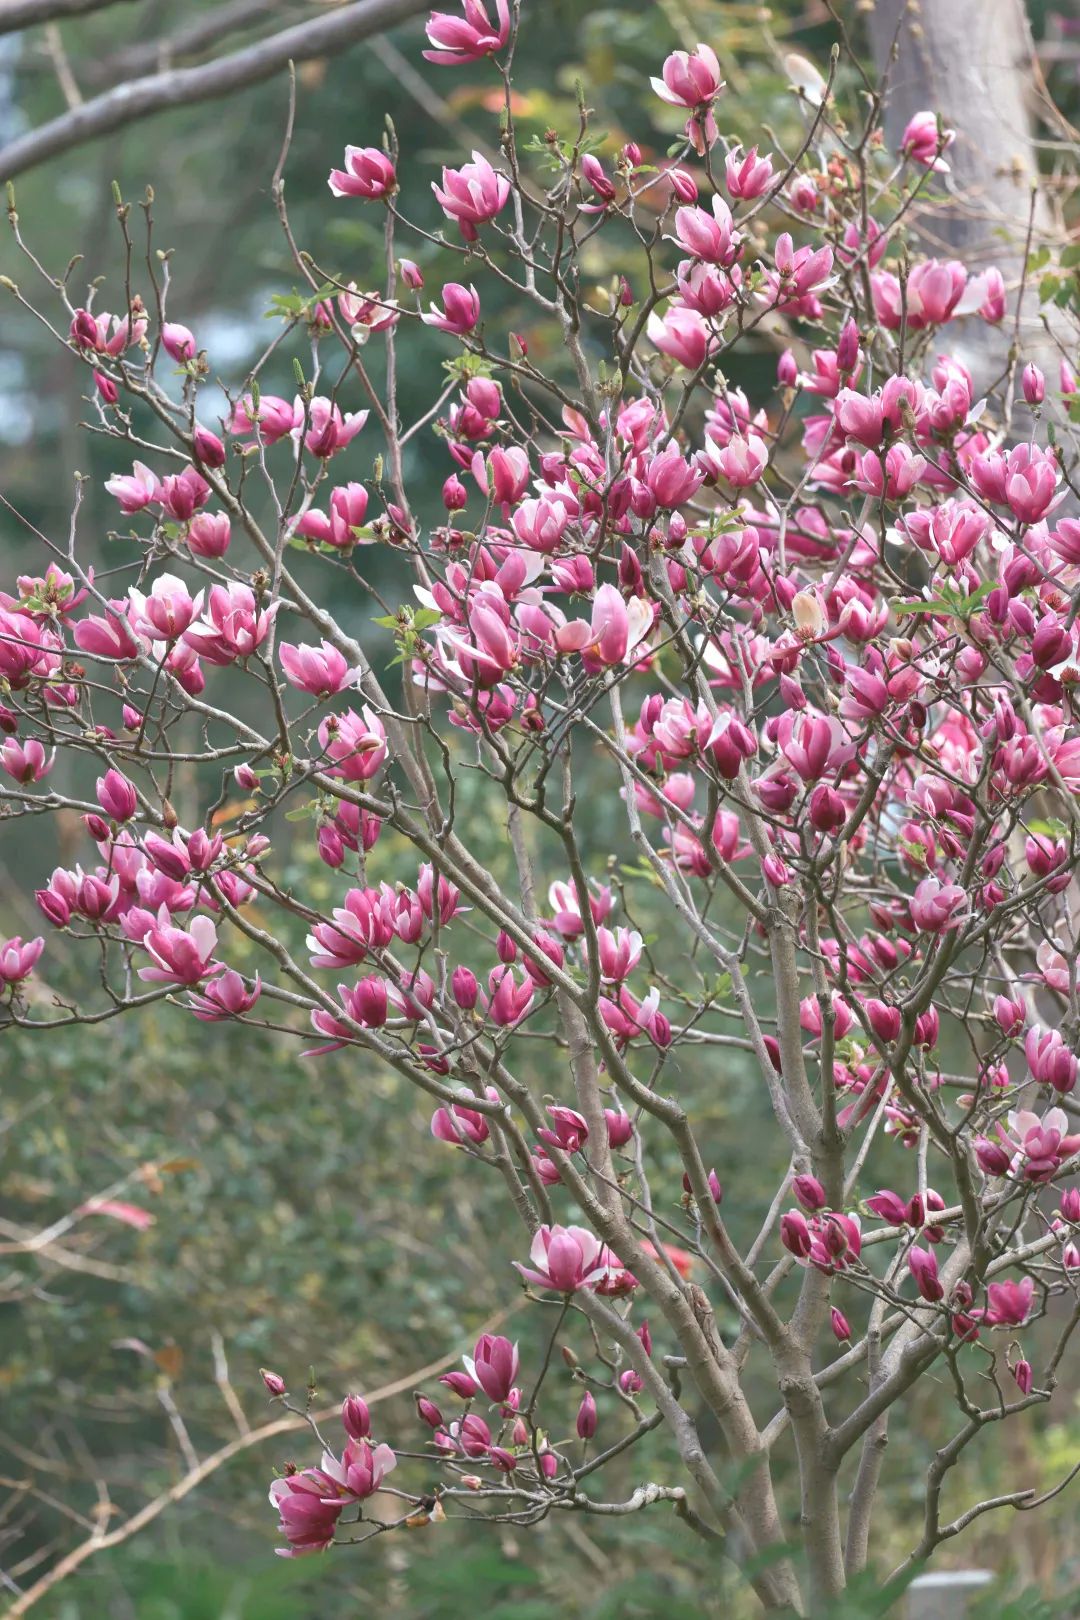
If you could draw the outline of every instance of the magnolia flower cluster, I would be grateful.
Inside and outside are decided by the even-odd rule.
[[[285,398],[247,382],[212,429],[195,414],[209,358],[179,322],[72,311],[70,348],[92,375],[105,430],[125,389],[166,409],[153,368],[158,345],[178,365],[186,412],[176,451],[107,481],[139,570],[123,595],[109,596],[71,554],[0,595],[0,798],[18,813],[61,801],[84,816],[86,857],[43,881],[36,900],[50,927],[91,939],[150,996],[172,994],[200,1021],[263,1019],[268,1001],[318,1040],[304,1055],[373,1052],[421,1087],[435,1141],[505,1178],[529,1232],[517,1269],[527,1297],[610,1330],[622,1347],[606,1387],[630,1410],[642,1389],[668,1399],[639,1300],[659,1300],[684,1351],[716,1275],[782,1362],[803,1330],[807,1389],[819,1332],[867,1355],[865,1296],[885,1337],[911,1331],[967,1378],[980,1356],[1004,1356],[1025,1399],[1038,1386],[1019,1343],[1079,1272],[1077,939],[1071,898],[1080,828],[1080,534],[1062,435],[1039,429],[1077,387],[1065,361],[1055,395],[1035,358],[1017,356],[1008,385],[982,398],[959,339],[1008,313],[1001,273],[908,253],[903,233],[909,197],[945,171],[953,132],[919,113],[893,154],[785,162],[721,140],[717,56],[705,45],[671,54],[653,80],[659,120],[685,118],[676,160],[653,164],[646,139],[583,152],[552,139],[557,175],[535,225],[561,241],[605,231],[632,268],[583,313],[518,221],[535,199],[513,162],[476,153],[429,183],[446,222],[443,253],[468,265],[422,305],[425,271],[396,252],[412,185],[393,146],[350,146],[329,181],[334,206],[382,213],[393,274],[385,294],[317,283],[302,323],[312,344],[343,341],[351,361],[338,388]],[[542,1514],[580,1466],[521,1385],[517,1345],[488,1333],[445,1385],[465,1409],[448,1420],[427,1395],[418,1404],[432,1439],[422,1467]],[[682,1108],[678,1055],[712,1043],[757,1067],[790,1171],[748,1261],[730,1239],[720,1183]],[[356,1521],[398,1460],[355,1396],[344,1408],[345,1448],[276,1480],[271,1493],[290,1552],[317,1551]],[[388,376],[412,326],[433,328],[456,362],[420,423],[444,458],[440,510],[410,505],[398,430],[376,396],[350,412],[361,346],[381,343]],[[376,662],[333,612],[336,584],[375,545],[400,561],[402,586]],[[483,323],[484,276],[514,277],[517,291],[557,325],[567,367],[548,379],[515,333],[505,360]],[[428,22],[431,63],[505,62],[513,30],[509,5],[467,1]],[[466,767],[509,823],[521,905],[467,846],[454,795]],[[585,749],[626,834],[610,864],[583,853],[571,766]],[[215,785],[198,823],[183,827],[162,786],[174,729],[183,717]],[[729,375],[728,351],[757,330],[785,333],[769,397],[752,399]],[[309,830],[331,898],[297,895],[272,846],[287,816]],[[4,1015],[30,1022],[25,980],[42,966],[42,937],[0,944]],[[97,761],[95,796],[47,798],[59,750]],[[539,1040],[555,1043],[557,1089],[536,1097],[516,1068]],[[278,529],[266,536],[244,493],[253,478],[274,485]],[[579,329],[593,319],[618,364],[595,378]],[[596,1388],[584,1376],[573,1441],[596,1434]],[[659,1130],[671,1130],[682,1168],[648,1169]],[[228,965],[241,942],[267,949],[258,975]],[[801,1290],[792,1325],[778,1314],[790,1278]],[[1029,406],[1022,435],[1009,415],[1018,396]],[[659,943],[642,919],[666,907]]]

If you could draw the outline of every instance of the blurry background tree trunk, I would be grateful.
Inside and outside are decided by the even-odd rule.
[[[947,199],[920,213],[918,227],[928,252],[961,258],[971,269],[996,263],[1013,289],[1019,286],[1029,228],[1036,241],[1057,235],[1056,220],[1045,191],[1039,188],[1034,124],[1039,104],[1052,108],[1039,68],[1023,0],[873,0],[868,24],[878,73],[889,72],[885,130],[890,148],[898,151],[904,126],[913,114],[928,108],[938,112],[957,137],[948,154]],[[1005,363],[1013,322],[998,330],[968,322],[973,331],[965,333],[965,356],[984,382]],[[1021,340],[1028,358],[1033,347],[1048,348],[1033,299],[1025,296]]]

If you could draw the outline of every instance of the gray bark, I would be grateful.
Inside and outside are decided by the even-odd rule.
[[[932,182],[933,207],[920,212],[918,226],[927,252],[960,258],[971,271],[997,264],[1009,284],[1019,284],[1026,236],[1032,223],[1036,242],[1054,234],[1054,220],[1043,194],[1037,190],[1038,172],[1034,135],[1035,84],[1033,47],[1023,0],[876,0],[870,19],[871,40],[879,75],[891,65],[885,111],[886,136],[890,149],[898,152],[904,127],[912,115],[927,108],[937,112],[957,136],[946,157],[952,172],[945,182]],[[964,343],[982,351],[983,365],[1003,364],[1012,332],[1012,321],[996,332],[969,321]],[[1035,301],[1025,298],[1024,335],[1031,346],[1041,342]]]

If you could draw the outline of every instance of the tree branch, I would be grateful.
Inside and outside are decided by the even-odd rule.
[[[87,15],[116,3],[132,3],[132,0],[0,0],[0,34],[5,34],[48,22],[58,18]]]
[[[7,181],[50,158],[169,108],[215,99],[272,77],[289,63],[329,55],[428,9],[427,0],[358,0],[324,18],[298,25],[215,61],[187,69],[170,70],[122,84],[9,143],[0,153],[0,177]],[[0,31],[5,25],[0,13]]]

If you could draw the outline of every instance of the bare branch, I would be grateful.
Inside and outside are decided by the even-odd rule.
[[[394,26],[427,9],[427,0],[357,0],[324,18],[296,26],[208,64],[154,74],[116,87],[9,143],[0,153],[0,176],[6,181],[61,153],[167,109],[217,99],[275,76],[291,61],[302,61],[337,53],[360,40]]]

